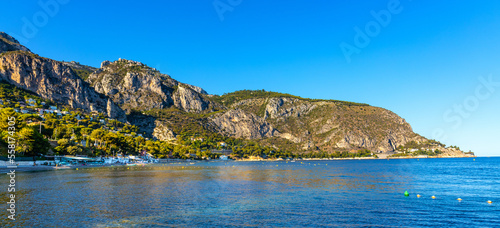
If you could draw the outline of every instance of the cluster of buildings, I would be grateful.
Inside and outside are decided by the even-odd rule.
[[[50,106],[47,108],[37,108],[37,101],[32,98],[29,98],[24,101],[19,101],[19,108],[14,108],[15,111],[19,113],[28,114],[36,114],[41,115],[49,113],[54,114],[56,114],[60,116],[70,114],[68,111],[62,111],[57,108],[57,106]],[[43,107],[47,106],[45,102],[42,102],[39,104]],[[4,105],[4,103],[3,99],[0,99],[0,105]],[[6,101],[10,102],[9,100]]]

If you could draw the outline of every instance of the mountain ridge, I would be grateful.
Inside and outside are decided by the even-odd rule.
[[[265,145],[297,152],[320,151],[329,153],[367,149],[376,152],[395,151],[408,145],[416,143],[424,148],[446,151],[447,149],[413,132],[411,125],[398,115],[388,110],[366,104],[345,101],[303,98],[294,95],[274,92],[243,90],[221,95],[210,95],[200,87],[179,82],[168,75],[137,61],[121,59],[112,62],[107,60],[102,62],[100,68],[94,68],[74,62],[61,62],[38,56],[6,34],[0,32],[0,78],[24,89],[34,92],[47,99],[64,103],[87,112],[96,111],[106,113],[109,117],[125,121],[137,126],[150,137],[160,140],[177,140],[179,135],[190,134],[194,136],[209,133],[255,141]]]

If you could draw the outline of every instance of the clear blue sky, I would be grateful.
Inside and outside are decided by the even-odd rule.
[[[500,155],[497,141],[500,136],[500,86],[494,83],[485,88],[479,77],[486,79],[491,75],[494,82],[500,82],[500,1],[471,1],[467,2],[416,0],[391,1],[387,0],[373,1],[354,0],[336,4],[332,1],[286,1],[274,2],[259,0],[216,0],[217,11],[213,0],[127,1],[76,1],[60,0],[56,7],[52,4],[47,8],[34,1],[4,1],[0,10],[0,30],[15,36],[33,51],[43,56],[59,60],[71,60],[97,67],[102,61],[123,58],[140,61],[154,67],[180,81],[202,87],[213,95],[244,89],[261,89],[288,93],[310,98],[336,99],[366,103],[392,110],[407,120],[418,134],[431,138],[435,138],[449,145],[457,145],[466,150],[471,150],[482,156]],[[365,35],[368,24],[370,43],[355,42],[357,26]],[[348,62],[341,48],[343,43],[355,48]],[[383,22],[377,22],[370,11],[378,12],[390,13],[391,18],[381,17]],[[453,109],[455,105],[465,104],[464,111]],[[41,0],[42,3],[54,3],[56,0]]]

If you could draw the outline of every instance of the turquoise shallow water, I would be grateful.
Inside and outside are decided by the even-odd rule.
[[[1,209],[2,227],[228,227],[273,227],[380,226],[384,227],[419,226],[447,227],[451,226],[484,227],[500,227],[500,158],[458,158],[456,159],[366,160],[334,161],[261,162],[201,162],[193,164],[176,164],[139,167],[115,167],[24,173],[18,175],[18,216],[15,222],[7,221],[5,209]],[[7,186],[7,175],[0,177],[2,185]],[[409,198],[402,195],[406,189],[410,192]],[[8,198],[3,194],[1,199],[4,203]],[[457,198],[463,199],[460,203]]]

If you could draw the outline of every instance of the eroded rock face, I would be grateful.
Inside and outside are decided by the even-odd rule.
[[[297,99],[293,98],[270,98],[266,106],[265,113],[265,118],[270,118],[275,119],[279,118],[283,119],[292,116],[299,117],[306,114],[310,111],[316,107],[316,105],[311,103],[305,102],[301,102]]]
[[[5,52],[14,51],[25,51],[30,52],[30,50],[24,46],[20,44],[19,43],[16,39],[9,35],[3,32],[0,32],[0,54]]]
[[[224,113],[211,118],[212,123],[224,134],[232,136],[238,138],[257,139],[265,137],[271,137],[277,132],[274,128],[262,118],[252,113],[247,113],[241,110],[237,109],[235,110],[230,110]]]
[[[200,112],[208,108],[209,102],[207,102],[204,98],[199,95],[201,94],[197,92],[190,88],[188,88],[183,85],[179,85],[177,89],[173,95],[173,98],[175,106],[187,112]]]
[[[164,74],[139,62],[121,59],[114,62],[105,61],[101,64],[101,68],[90,75],[87,80],[97,91],[109,96],[126,111],[138,110],[162,109],[174,106],[187,112],[201,112],[209,107],[210,101],[203,96],[207,93],[204,90],[198,87],[181,83]]]
[[[149,116],[141,112],[131,112],[174,107],[183,111],[174,110],[178,118],[189,112],[206,114],[214,109],[221,112],[208,117],[194,114],[190,121],[210,132],[218,132],[226,136],[249,139],[260,139],[265,143],[267,138],[281,137],[270,141],[271,147],[282,140],[288,144],[292,143],[298,151],[318,150],[332,152],[341,149],[345,150],[368,149],[374,151],[392,151],[410,141],[423,142],[428,140],[414,133],[410,125],[401,117],[390,111],[380,108],[338,101],[323,101],[304,99],[288,95],[279,97],[275,94],[269,97],[257,96],[239,100],[228,107],[217,103],[217,99],[210,99],[206,92],[201,88],[179,82],[164,74],[139,62],[121,59],[113,62],[103,61],[100,69],[81,65],[75,62],[62,63],[35,55],[9,35],[0,31],[0,79],[33,92],[46,99],[88,111],[106,112],[109,117],[125,122],[125,110],[130,112],[129,122],[139,127],[145,136],[161,140],[174,140],[177,133],[171,130],[186,123],[186,119],[176,118],[181,122],[173,122],[167,118]],[[436,147],[446,156],[455,156],[463,152],[450,148]],[[75,73],[78,69],[85,69],[87,78],[85,82]]]
[[[103,68],[108,65],[112,63],[111,62],[107,60],[103,61],[101,64],[101,68]]]
[[[176,134],[170,129],[166,126],[166,124],[161,121],[156,120],[155,123],[156,128],[155,126],[152,136],[153,134],[153,137],[159,140],[165,141],[169,141],[177,139],[176,138]]]
[[[394,151],[399,146],[404,145],[410,141],[420,142],[426,139],[413,132],[411,126],[402,118],[390,111],[376,107],[355,105],[334,101],[319,101],[286,97],[273,97],[271,98],[247,99],[236,102],[232,107],[242,109],[249,113],[257,114],[256,110],[261,110],[264,106],[263,119],[277,130],[274,136],[282,138],[296,144],[298,150],[319,150],[331,152],[339,150],[347,150],[364,148],[374,151]]]
[[[190,88],[198,93],[206,95],[208,95],[208,93],[204,90],[201,88],[200,87],[187,84],[184,85],[186,85]]]
[[[87,83],[78,77],[71,69],[71,68],[60,62],[40,57],[32,53],[21,51],[19,52],[8,52],[0,56],[0,78],[10,83],[27,90],[34,92],[43,98],[51,100],[57,103],[61,103],[69,105],[73,108],[78,108],[87,111],[98,111],[106,114],[111,118],[126,121],[125,113],[114,103],[105,96],[97,92]]]

